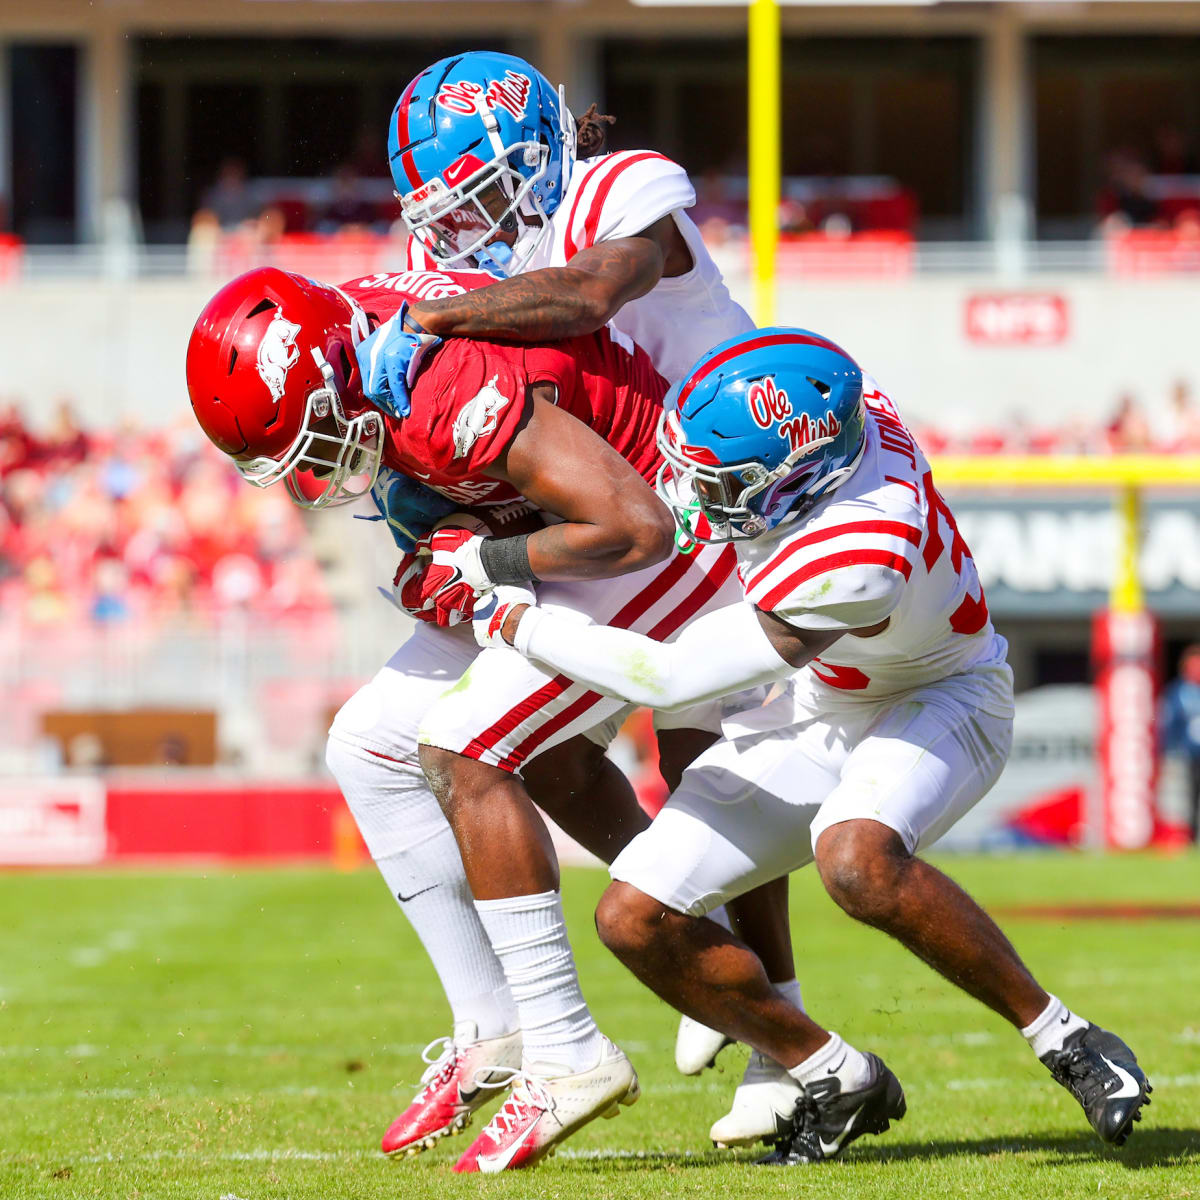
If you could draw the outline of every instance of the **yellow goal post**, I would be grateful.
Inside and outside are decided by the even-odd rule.
[[[1141,538],[1141,493],[1146,489],[1169,488],[1200,489],[1200,455],[1131,454],[1107,456],[937,456],[932,463],[935,480],[939,486],[979,489],[1067,489],[1112,490],[1118,527],[1117,554],[1110,594],[1110,608],[1117,613],[1143,612],[1145,604],[1138,567]]]

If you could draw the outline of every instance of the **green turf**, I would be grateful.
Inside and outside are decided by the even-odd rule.
[[[590,928],[590,909],[605,882],[601,872],[569,871],[565,890],[586,992],[604,1029],[631,1052],[645,1092],[639,1105],[581,1131],[556,1159],[533,1172],[491,1179],[453,1176],[449,1167],[467,1139],[458,1137],[413,1161],[387,1161],[376,1153],[379,1135],[408,1099],[419,1072],[418,1049],[447,1028],[444,1003],[417,942],[371,871],[18,874],[0,878],[0,1197],[334,1198],[513,1197],[799,1196],[806,1197],[1200,1197],[1200,920],[1105,922],[1003,918],[1037,975],[1072,1006],[1129,1039],[1157,1085],[1153,1104],[1125,1150],[1106,1150],[1091,1134],[1073,1100],[1052,1082],[1016,1034],[882,937],[850,922],[823,896],[810,872],[793,886],[794,932],[809,1009],[855,1042],[881,1052],[906,1085],[910,1114],[887,1135],[857,1143],[842,1162],[807,1169],[767,1170],[707,1148],[706,1132],[738,1080],[743,1051],[725,1051],[722,1071],[686,1080],[670,1064],[675,1019],[600,948]],[[945,862],[984,903],[998,907],[1069,900],[1200,901],[1200,858],[1030,856]]]

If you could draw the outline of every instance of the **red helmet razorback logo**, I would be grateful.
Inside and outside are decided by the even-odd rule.
[[[274,401],[278,403],[284,395],[287,373],[299,361],[300,351],[295,342],[301,326],[286,319],[281,308],[277,308],[258,348],[257,357],[257,367],[258,373],[268,388]]]
[[[477,82],[465,80],[443,84],[436,98],[436,103],[455,113],[470,115],[477,111],[479,97],[489,109],[503,108],[515,118],[524,116],[532,81],[526,76],[507,69],[504,80],[491,80],[486,90]]]

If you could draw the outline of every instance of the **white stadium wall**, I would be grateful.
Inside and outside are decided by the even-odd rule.
[[[1093,423],[1109,412],[1118,393],[1129,388],[1152,409],[1162,404],[1170,386],[1180,378],[1200,388],[1200,288],[1193,279],[1129,280],[1083,276],[1037,276],[1033,285],[1006,289],[984,275],[885,280],[784,282],[779,289],[779,321],[816,329],[846,346],[897,400],[910,419],[934,421],[952,431],[1020,416],[1034,424],[1061,423],[1078,414]],[[220,280],[206,278],[153,281],[35,281],[0,285],[0,322],[3,368],[0,397],[16,399],[37,425],[57,398],[70,398],[87,425],[103,426],[131,416],[145,425],[164,424],[185,411],[184,353],[192,322]],[[975,335],[993,340],[975,341],[967,332],[969,307],[976,314]],[[734,293],[749,305],[749,286],[735,278]]]

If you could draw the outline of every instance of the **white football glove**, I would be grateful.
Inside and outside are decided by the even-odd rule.
[[[508,585],[499,585],[485,595],[478,598],[475,603],[472,621],[476,641],[483,648],[494,646],[509,646],[502,636],[504,623],[514,607],[522,605],[536,605],[536,595],[527,588]]]

